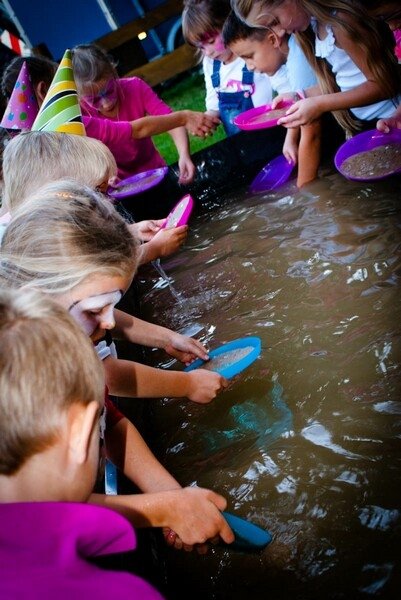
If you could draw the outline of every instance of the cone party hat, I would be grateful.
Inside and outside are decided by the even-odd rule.
[[[73,75],[71,55],[71,51],[67,49],[65,52],[41,107],[33,125],[32,130],[54,131],[80,135],[86,135],[85,128],[82,121],[82,116],[78,98],[77,90]]]
[[[39,110],[36,98],[25,60],[23,63],[13,90],[6,109],[0,124],[2,128],[17,130],[27,130],[31,129]]]

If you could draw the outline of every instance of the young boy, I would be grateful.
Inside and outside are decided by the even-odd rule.
[[[275,31],[264,28],[252,28],[241,21],[232,11],[226,21],[223,28],[223,43],[230,48],[233,53],[244,59],[249,70],[265,73],[269,76],[274,91],[285,96],[304,97],[304,90],[316,86],[317,81],[314,73],[293,35],[289,36],[283,31],[279,34]],[[282,152],[288,160],[298,164],[297,186],[301,187],[316,178],[320,159],[320,120],[310,125],[299,128],[288,129]]]
[[[131,550],[135,547],[135,535],[129,523],[121,516],[107,509],[84,504],[90,496],[97,475],[99,444],[99,416],[103,408],[104,386],[103,370],[88,338],[63,308],[36,292],[0,290],[0,522],[0,597],[18,599],[68,598],[83,597],[105,600],[111,597],[137,597],[158,600],[161,596],[144,581],[134,575],[101,570],[89,561],[92,557]]]

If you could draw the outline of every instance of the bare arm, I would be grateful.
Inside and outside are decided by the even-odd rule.
[[[309,125],[301,126],[301,134],[298,152],[298,168],[297,185],[299,188],[312,181],[316,178],[320,162],[321,146],[321,123],[319,119],[311,124]]]
[[[203,137],[215,129],[219,122],[218,120],[204,113],[187,110],[183,110],[164,115],[158,115],[156,116],[150,115],[131,121],[132,135],[133,139],[139,139],[165,132],[178,127],[186,127],[192,134]]]
[[[228,543],[234,541],[234,536],[226,521],[222,516],[220,511],[225,509],[227,503],[223,497],[210,490],[199,488],[183,488],[185,489],[167,491],[160,493],[151,493],[135,495],[118,496],[110,496],[94,494],[90,497],[90,502],[111,508],[124,515],[137,527],[168,527],[178,534],[184,544],[191,546],[199,543],[203,543],[218,536]]]
[[[149,347],[154,347],[163,349],[176,358],[184,362],[189,362],[195,358],[199,358],[203,360],[207,360],[208,356],[206,349],[199,341],[188,336],[184,336],[169,329],[140,319],[132,316],[122,311],[115,309],[114,313],[116,325],[113,331],[113,336]]]
[[[174,129],[169,132],[176,146],[178,153],[179,183],[184,184],[190,184],[194,179],[196,171],[195,165],[193,163],[190,154],[188,135],[184,127],[180,128]]]
[[[176,489],[181,489],[181,486],[156,458],[149,448],[141,435],[134,425],[125,417],[119,421],[111,428],[106,430],[106,448],[108,458],[132,481],[136,484],[139,489],[145,492],[158,492]]]
[[[208,403],[214,399],[218,392],[228,386],[227,381],[217,373],[201,369],[197,369],[190,372],[168,371],[151,367],[130,361],[117,359],[110,356],[103,360],[106,377],[106,383],[111,394],[126,397],[156,398],[167,397],[186,397],[195,402],[202,403]]]

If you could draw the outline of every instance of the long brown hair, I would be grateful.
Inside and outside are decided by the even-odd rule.
[[[368,66],[376,82],[380,83],[386,98],[393,98],[400,92],[401,86],[400,69],[394,51],[395,43],[394,38],[387,25],[376,20],[371,17],[362,3],[356,0],[297,0],[307,13],[315,17],[319,23],[330,25],[338,29],[342,29],[353,42],[360,47],[365,54]],[[310,27],[306,31],[295,33],[305,55],[316,73],[323,93],[334,93],[340,91],[329,65],[326,60],[315,57],[315,35]],[[336,111],[334,115],[343,127],[354,132],[361,128],[361,122],[352,116],[349,111]],[[254,2],[250,0],[232,0],[232,4],[238,15],[246,21]],[[256,0],[263,10],[281,4],[283,0]]]

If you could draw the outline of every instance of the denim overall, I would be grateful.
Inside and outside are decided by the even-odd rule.
[[[240,91],[236,92],[217,92],[218,96],[220,117],[227,135],[230,136],[240,131],[238,127],[233,124],[233,119],[239,114],[249,109],[253,108],[252,91]],[[211,78],[212,84],[215,89],[220,86],[220,73],[221,61],[213,60],[213,72]],[[254,73],[248,70],[245,64],[242,70],[242,84],[252,86],[254,82]]]

